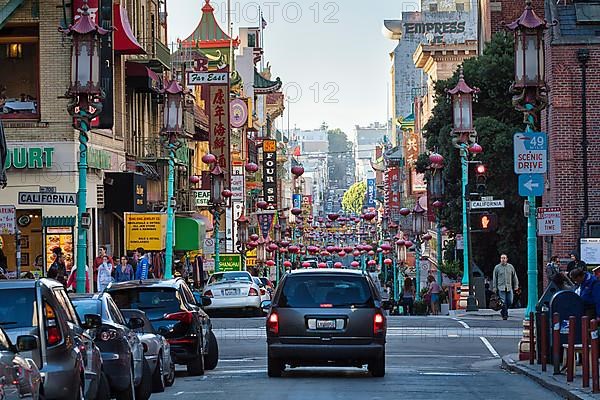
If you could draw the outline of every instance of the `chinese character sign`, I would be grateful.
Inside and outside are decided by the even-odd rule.
[[[270,206],[277,207],[277,160],[276,162],[277,154],[277,142],[274,140],[263,140],[263,185],[264,199]]]
[[[221,168],[226,172],[225,186],[229,188],[230,150],[229,101],[229,85],[209,85],[210,101],[210,111],[209,115],[210,121],[210,152],[215,155]]]
[[[387,174],[388,194],[389,192],[388,208],[390,211],[391,215],[394,220],[398,220],[399,216],[400,202],[400,175],[398,167],[393,167],[388,169]]]
[[[368,179],[367,182],[367,199],[366,206],[369,207],[375,207],[376,205],[376,180],[374,179]]]

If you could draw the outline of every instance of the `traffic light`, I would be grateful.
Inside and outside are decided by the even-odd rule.
[[[476,215],[476,226],[474,226],[475,230],[488,233],[495,232],[498,226],[498,216],[494,213],[484,212]]]
[[[475,173],[476,179],[475,184],[476,192],[480,194],[485,194],[486,189],[487,177],[487,169],[486,165],[482,164],[478,164],[475,169]]]

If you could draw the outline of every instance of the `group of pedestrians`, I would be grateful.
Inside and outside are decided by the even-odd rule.
[[[423,299],[423,300],[427,305],[427,314],[439,315],[441,310],[440,295],[442,291],[442,287],[437,283],[436,278],[432,275],[427,276],[427,291]],[[401,304],[403,308],[403,315],[414,315],[415,313],[414,306],[416,298],[416,293],[415,286],[412,279],[406,276],[402,287],[401,298]]]

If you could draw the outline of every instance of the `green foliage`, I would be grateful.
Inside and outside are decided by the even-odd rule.
[[[500,253],[506,252],[518,271],[524,271],[526,265],[525,220],[522,216],[522,198],[518,196],[517,176],[513,172],[512,148],[513,134],[523,130],[522,115],[513,108],[509,91],[510,83],[514,79],[513,36],[498,32],[492,39],[481,56],[466,60],[463,64],[465,80],[472,87],[478,87],[481,91],[473,108],[474,114],[474,123],[478,136],[478,142],[485,151],[475,158],[486,164],[488,169],[487,191],[486,195],[505,200],[506,208],[494,210],[499,216],[499,227],[497,232],[485,234],[475,233],[471,234],[473,260],[481,267],[486,275],[490,275]],[[441,210],[442,223],[451,230],[462,234],[461,166],[459,152],[451,143],[452,113],[445,91],[455,86],[460,75],[457,70],[451,79],[436,82],[436,104],[432,117],[424,128],[427,132],[427,148],[438,152],[446,159],[443,171],[445,186],[446,207]],[[470,185],[474,183],[473,167],[470,165]]]
[[[429,158],[429,154],[425,153],[420,153],[415,163],[415,169],[417,173],[426,173],[430,164]]]
[[[362,210],[364,204],[367,188],[366,182],[362,181],[363,182],[358,182],[352,185],[344,195],[342,201],[342,207],[345,212],[350,213],[360,214]]]
[[[462,275],[463,270],[462,263],[456,260],[454,261],[447,261],[443,262],[440,268],[443,274],[447,276],[451,279],[457,279],[459,275]]]
[[[417,301],[415,301],[413,306],[415,315],[427,315],[428,305],[427,303],[421,300]]]

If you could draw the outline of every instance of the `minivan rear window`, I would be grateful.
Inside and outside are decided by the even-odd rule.
[[[109,291],[116,305],[121,309],[138,309],[145,312],[149,320],[154,320],[161,319],[167,314],[182,311],[181,303],[178,292],[173,288],[152,288],[140,287],[136,288]]]
[[[360,276],[350,276],[311,274],[290,275],[286,280],[277,305],[278,307],[289,308],[344,308],[353,306],[359,308],[370,307],[374,307],[374,301],[368,283],[364,277]]]
[[[35,319],[35,292],[34,288],[29,289],[23,288],[17,289],[4,289],[0,290],[0,326],[6,329],[23,328],[37,326],[37,322]]]

